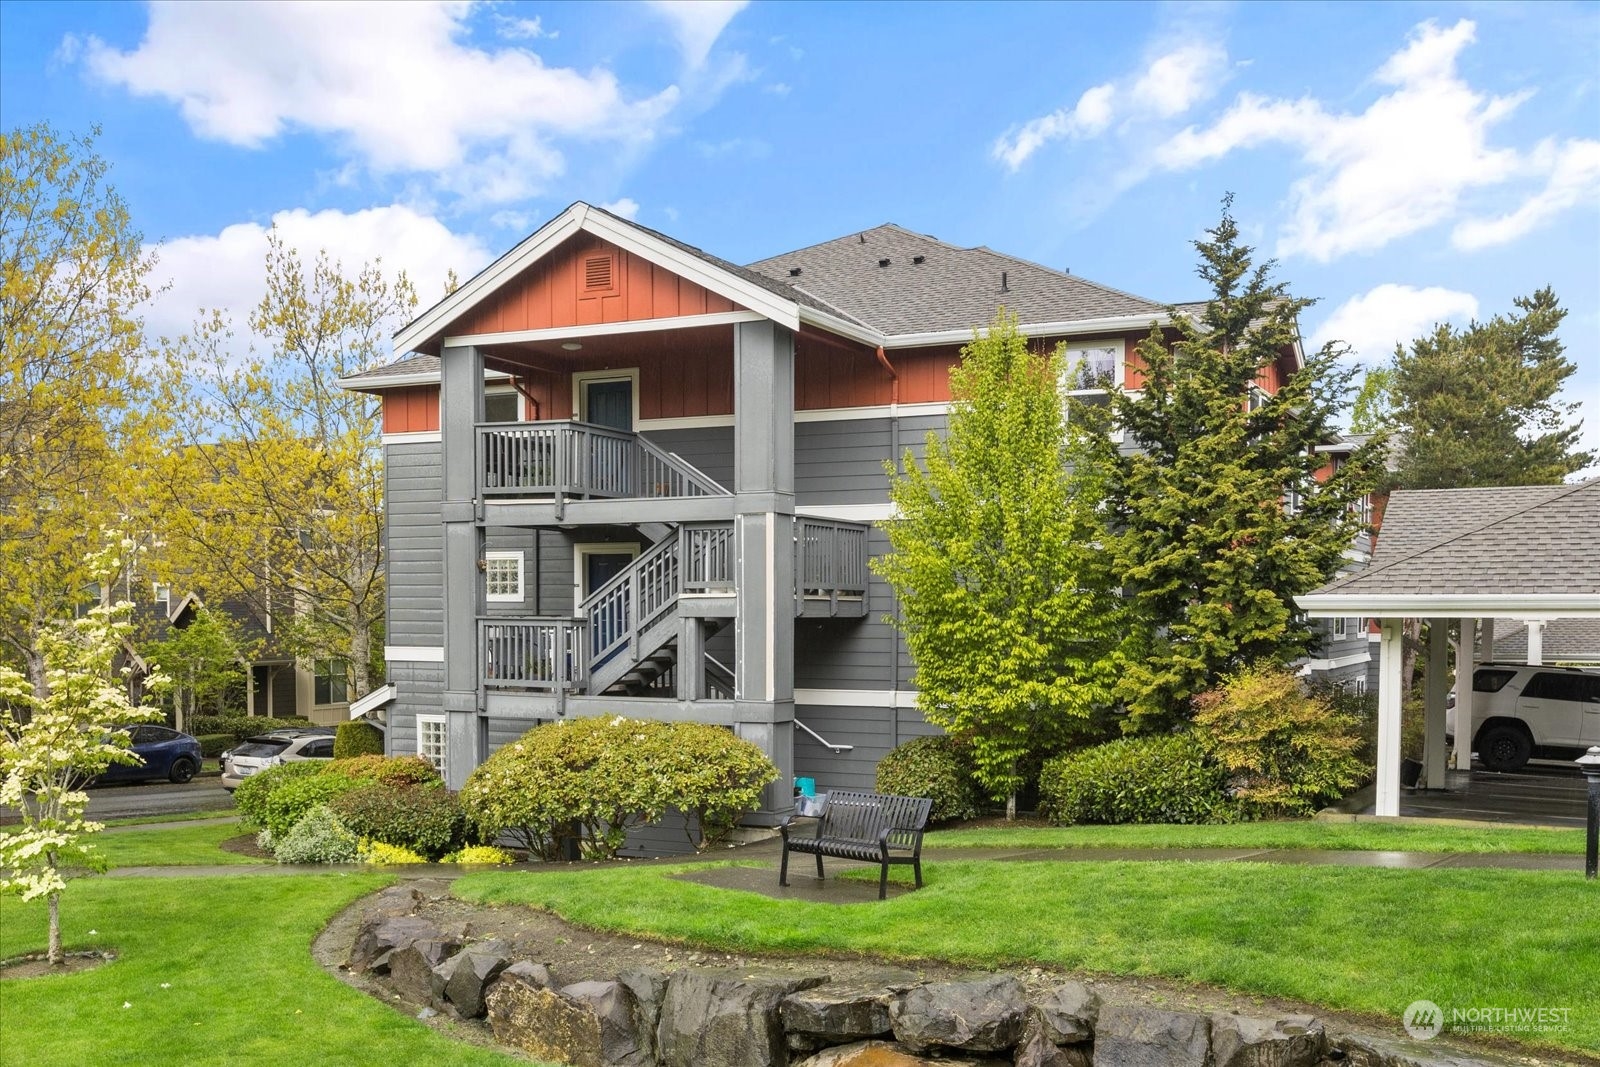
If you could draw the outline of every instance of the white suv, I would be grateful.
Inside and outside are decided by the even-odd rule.
[[[1473,676],[1473,748],[1485,769],[1509,772],[1523,767],[1531,757],[1569,759],[1591,745],[1600,745],[1600,671],[1576,668],[1490,663],[1479,665]],[[1447,713],[1447,733],[1453,742],[1456,715],[1454,706]]]
[[[335,733],[332,729],[311,727],[282,729],[247,738],[245,742],[223,755],[221,783],[231,793],[247,778],[270,766],[309,759],[332,760]]]

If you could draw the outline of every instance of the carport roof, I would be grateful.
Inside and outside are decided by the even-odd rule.
[[[1501,615],[1600,616],[1600,478],[1571,485],[1397,492],[1391,496],[1371,566],[1296,599],[1311,616],[1366,615],[1382,617],[1463,615],[1475,617]]]

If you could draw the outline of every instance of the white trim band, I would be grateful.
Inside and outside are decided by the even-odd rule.
[[[480,346],[492,344],[532,343],[573,339],[736,324],[746,322],[763,321],[763,316],[751,311],[736,311],[557,327],[469,335],[445,336],[441,347]]]
[[[384,655],[386,662],[435,663],[443,664],[444,660],[444,648],[440,646],[420,646],[384,645]]]
[[[903,709],[917,707],[917,690],[855,690],[833,689],[806,689],[796,688],[794,692],[795,705],[834,707],[879,707]]]
[[[424,431],[382,434],[380,442],[384,445],[388,445],[442,443],[442,431],[434,431]]]

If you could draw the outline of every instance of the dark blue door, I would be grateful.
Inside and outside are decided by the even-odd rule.
[[[623,431],[632,432],[633,384],[629,378],[621,380],[585,382],[585,410],[587,422]]]

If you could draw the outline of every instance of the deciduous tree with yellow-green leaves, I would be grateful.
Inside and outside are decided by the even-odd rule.
[[[308,263],[275,233],[270,236],[264,299],[248,317],[249,344],[237,337],[228,314],[215,310],[166,348],[163,407],[174,413],[164,431],[162,448],[147,458],[148,479],[160,504],[155,510],[170,558],[210,597],[245,604],[290,651],[307,659],[347,660],[355,694],[371,688],[384,611],[382,455],[378,411],[371,397],[341,389],[338,381],[381,360],[388,334],[415,305],[415,292],[403,274],[390,280],[375,263],[350,274],[324,253]]]
[[[896,518],[884,523],[893,551],[872,564],[899,596],[898,624],[914,662],[922,715],[970,748],[978,782],[1012,814],[1030,764],[1086,732],[1092,711],[1110,704],[1113,678],[1100,667],[1120,634],[1124,610],[1114,591],[1106,555],[1093,541],[1096,508],[1104,495],[1103,466],[1077,447],[1082,435],[1067,432],[1060,390],[1066,368],[1060,351],[1046,354],[1031,350],[1014,317],[1003,315],[964,349],[961,363],[950,372],[953,401],[946,436],[929,434],[921,466],[908,452],[902,465],[888,467]]]

